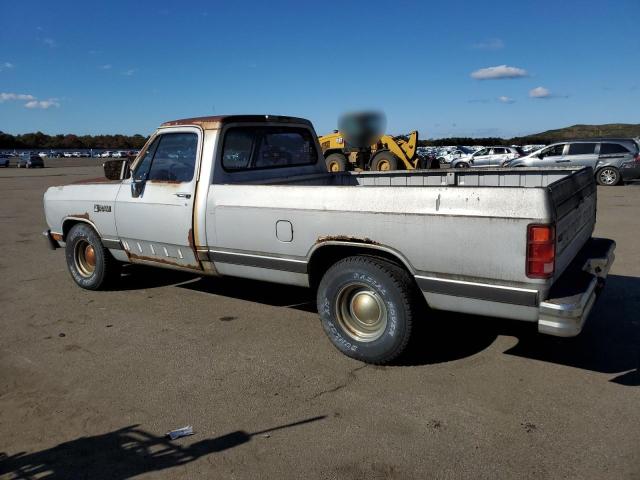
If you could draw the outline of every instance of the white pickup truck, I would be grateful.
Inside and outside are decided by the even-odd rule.
[[[407,346],[414,323],[443,310],[514,319],[535,324],[540,332],[560,336],[578,335],[613,262],[615,242],[592,238],[596,215],[596,189],[592,173],[586,168],[449,170],[328,173],[312,124],[301,118],[255,115],[205,117],[166,122],[153,134],[130,168],[124,160],[105,163],[106,179],[49,188],[44,196],[48,243],[54,248],[64,246],[68,268],[77,285],[97,291],[118,278],[120,264],[127,262],[184,270],[203,275],[234,276],[315,288],[318,310],[326,334],[341,352],[366,362],[383,363],[396,359]]]

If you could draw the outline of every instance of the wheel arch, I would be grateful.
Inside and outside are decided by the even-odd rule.
[[[103,238],[100,232],[96,226],[88,217],[88,215],[83,215],[81,216],[68,216],[63,220],[62,225],[62,231],[63,241],[66,241],[67,236],[72,227],[79,223],[83,223],[88,225],[93,228],[100,238]]]
[[[340,154],[346,157],[348,157],[347,156],[343,150],[338,148],[333,148],[335,149],[329,149],[323,152],[323,155],[325,159],[330,155],[333,154]]]
[[[309,279],[309,284],[311,288],[315,289],[328,269],[337,262],[347,257],[360,255],[380,258],[396,264],[408,272],[413,279],[415,276],[415,271],[408,260],[401,253],[390,247],[376,243],[369,239],[353,239],[340,239],[326,240],[316,243],[309,253],[308,258],[307,270]]]

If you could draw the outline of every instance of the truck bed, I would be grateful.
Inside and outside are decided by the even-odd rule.
[[[212,211],[217,227],[207,227],[208,244],[248,251],[263,251],[266,243],[274,254],[306,258],[314,245],[324,237],[367,239],[403,253],[414,270],[427,275],[493,283],[509,282],[515,286],[541,285],[549,282],[527,278],[524,273],[527,225],[555,223],[557,241],[556,276],[560,275],[590,237],[595,223],[596,190],[591,170],[585,168],[517,169],[455,170],[432,170],[405,172],[328,173],[290,176],[280,179],[215,185],[207,210]],[[268,240],[278,219],[290,222],[295,233],[293,242],[285,243]],[[244,235],[248,230],[256,234]]]
[[[449,169],[383,172],[345,172],[284,177],[279,179],[253,182],[246,182],[276,185],[339,186],[459,186],[484,187],[523,187],[527,188],[546,187],[576,173],[585,168],[549,168],[545,169],[537,168],[502,168],[498,169]]]

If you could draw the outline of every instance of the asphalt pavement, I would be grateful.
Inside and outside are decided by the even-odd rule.
[[[67,273],[63,250],[49,251],[41,234],[45,227],[41,199],[46,187],[101,176],[100,160],[50,162],[48,169],[0,169],[0,228],[3,245],[0,262],[0,478],[94,479],[165,478],[340,478],[385,479],[432,478],[639,479],[640,467],[640,186],[599,188],[597,235],[612,238],[618,243],[614,268],[582,335],[566,340],[537,334],[534,325],[482,317],[429,313],[420,334],[420,346],[401,366],[373,367],[344,357],[333,348],[321,329],[311,292],[304,289],[235,279],[209,278],[137,266],[126,268],[118,288],[107,292],[88,292],[77,287]],[[163,436],[167,431],[192,424],[195,435],[172,441]]]

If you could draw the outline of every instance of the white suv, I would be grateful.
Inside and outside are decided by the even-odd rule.
[[[506,162],[510,161],[523,155],[523,154],[519,149],[519,147],[509,147],[498,146],[494,147],[486,147],[479,150],[472,154],[454,160],[450,163],[452,168],[487,167],[501,167]]]

